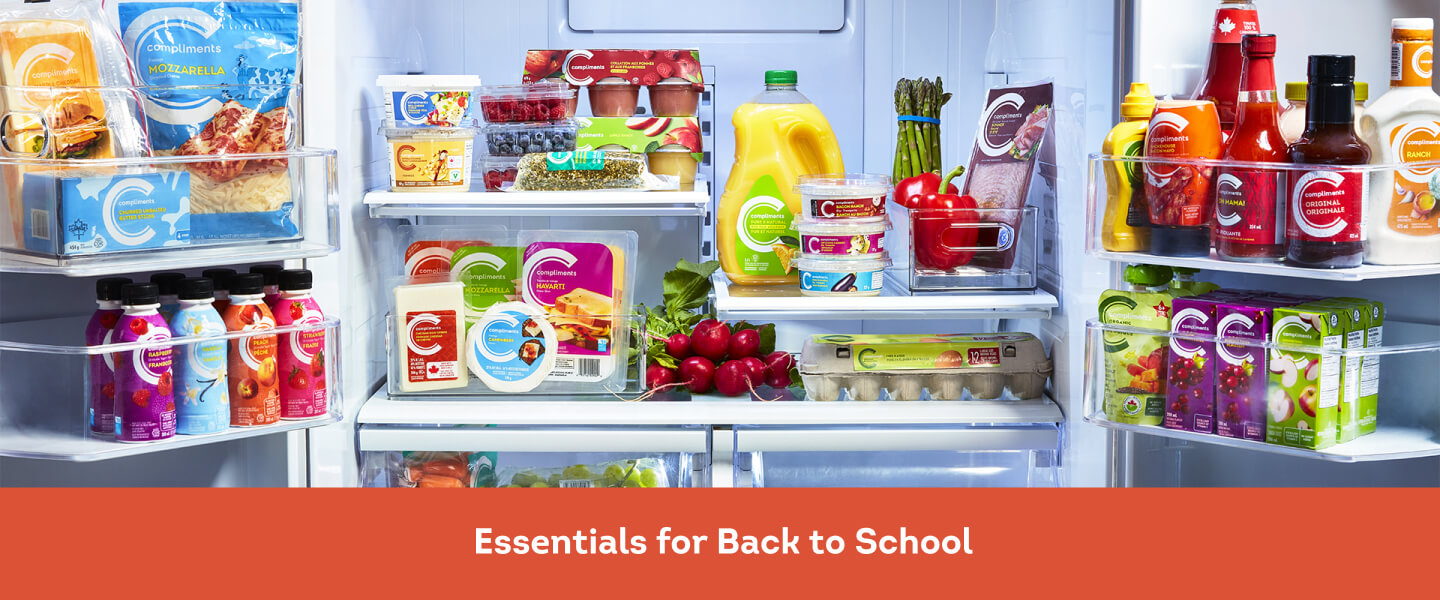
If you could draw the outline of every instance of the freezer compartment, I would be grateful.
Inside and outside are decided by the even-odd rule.
[[[908,209],[910,252],[910,290],[1033,290],[1037,287],[1036,270],[1038,251],[1037,207],[1018,209]]]
[[[367,487],[707,487],[710,479],[709,428],[700,426],[641,426],[619,425],[594,426],[526,425],[401,425],[365,424],[359,431],[360,485]]]
[[[1084,420],[1106,428],[1263,452],[1341,462],[1389,460],[1440,455],[1440,405],[1435,402],[1440,383],[1440,326],[1392,320],[1383,323],[1383,344],[1377,347],[1305,346],[1133,328],[1090,320],[1087,324],[1084,382]],[[1186,429],[1166,427],[1175,415],[1213,415]],[[1205,360],[1185,356],[1207,345],[1217,350],[1194,353]],[[1241,377],[1224,365],[1237,363]]]
[[[203,337],[169,338],[92,346],[57,344],[55,340],[81,340],[89,317],[0,323],[0,456],[86,461],[102,460],[320,426],[338,421],[342,417],[339,320],[331,317],[315,324],[280,326],[262,333],[236,332]],[[284,344],[287,335],[295,337],[323,332],[309,368],[285,370],[283,357],[261,358],[256,368],[241,376],[230,366],[223,384],[204,374],[192,379],[178,368],[186,362],[212,364],[217,341],[227,361],[236,342],[260,335],[277,335],[277,344]],[[274,389],[281,409],[293,401],[297,417],[257,426],[233,426],[231,409],[249,399],[266,395]],[[120,414],[154,421],[159,440],[119,442],[103,417],[106,407]],[[138,387],[105,377],[117,362],[143,360],[149,370],[140,374]],[[163,435],[173,427],[182,431],[193,415],[197,422],[214,424],[222,413],[225,419],[211,433]],[[230,408],[211,410],[205,402],[222,402]],[[223,397],[215,392],[213,385],[225,385]],[[306,417],[301,403],[315,412]]]
[[[1059,485],[1062,436],[1060,422],[1043,423],[813,426],[779,425],[736,425],[734,431],[735,487],[1046,487]]]
[[[1440,269],[1434,250],[1404,253],[1388,252],[1386,262],[1412,262],[1417,264],[1370,264],[1377,243],[1394,243],[1377,240],[1376,236],[1423,239],[1440,221],[1440,210],[1435,209],[1438,161],[1344,166],[1285,164],[1195,159],[1187,160],[1091,154],[1087,176],[1087,223],[1085,249],[1088,255],[1110,261],[1163,265],[1235,272],[1341,281],[1438,274]],[[1299,230],[1293,199],[1299,191],[1305,195],[1305,232],[1337,237],[1358,234],[1369,246],[1365,264],[1348,268],[1303,268],[1279,259],[1225,259],[1213,247],[1207,252],[1183,256],[1155,254],[1155,230],[1148,227],[1134,228],[1126,222],[1150,223],[1153,214],[1172,220],[1193,210],[1201,224],[1214,229],[1215,240],[1231,238],[1249,242],[1250,248],[1262,241],[1280,245],[1279,255],[1283,255],[1287,228]],[[1344,219],[1347,213],[1327,198],[1340,197],[1347,185],[1361,188],[1366,213],[1362,219]],[[1369,207],[1372,190],[1393,187],[1405,195],[1394,210],[1377,212]],[[1205,198],[1184,207],[1179,199],[1186,190],[1191,198]],[[1259,193],[1265,202],[1253,202]],[[1416,233],[1398,233],[1400,227]]]

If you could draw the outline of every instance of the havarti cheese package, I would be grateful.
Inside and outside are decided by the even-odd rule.
[[[520,232],[518,247],[523,249],[521,273],[521,294],[523,302],[546,311],[556,332],[558,343],[556,366],[548,380],[602,384],[607,389],[620,390],[625,379],[635,276],[634,257],[638,249],[638,235],[631,231],[580,231],[536,230]]]

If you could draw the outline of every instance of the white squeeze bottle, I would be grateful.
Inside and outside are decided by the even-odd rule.
[[[1373,163],[1402,163],[1440,161],[1440,97],[1431,88],[1433,68],[1433,18],[1400,18],[1392,20],[1391,88],[1371,104],[1360,121],[1361,137],[1370,148]],[[1440,168],[1378,170],[1371,175],[1367,212],[1368,249],[1365,262],[1375,264],[1417,264],[1440,263],[1440,210],[1436,210],[1436,198],[1440,193]]]

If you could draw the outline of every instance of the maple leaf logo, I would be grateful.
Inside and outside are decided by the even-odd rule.
[[[1223,21],[1218,24],[1217,27],[1221,33],[1225,33],[1227,34],[1234,30],[1236,26],[1228,16]]]

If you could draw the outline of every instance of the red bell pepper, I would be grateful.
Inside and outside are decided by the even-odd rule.
[[[941,176],[939,172],[929,172],[906,178],[896,184],[894,192],[895,202],[908,209],[916,208],[923,196],[939,193],[941,188]],[[951,183],[945,191],[950,194],[958,194],[958,189]]]
[[[976,202],[971,196],[958,194],[950,181],[964,172],[964,166],[958,166],[933,188],[937,191],[920,195],[910,212],[915,259],[923,266],[943,270],[948,270],[968,264],[974,258],[974,251],[956,249],[974,247],[978,239],[978,228],[974,225],[979,222]],[[939,189],[945,189],[950,193],[938,193]]]

